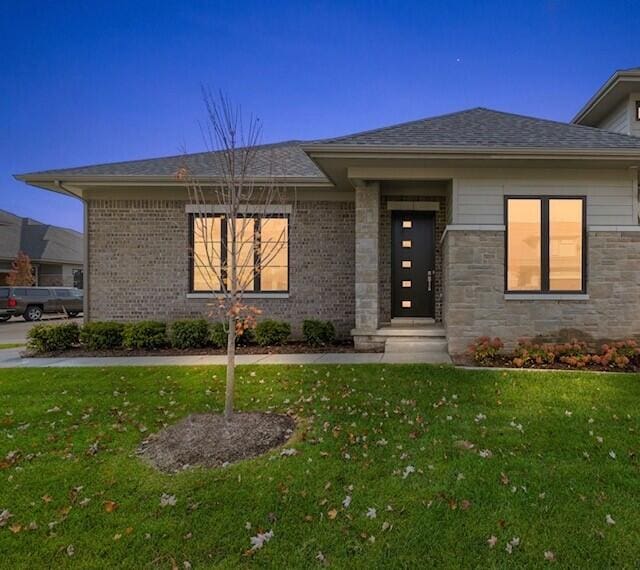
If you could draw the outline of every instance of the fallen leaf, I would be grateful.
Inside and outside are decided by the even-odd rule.
[[[333,520],[337,517],[337,513],[338,514],[336,509],[331,509],[327,514],[329,519],[332,520]]]
[[[103,502],[104,509],[107,513],[111,513],[115,512],[118,508],[119,506],[117,502],[110,500],[108,500]]]

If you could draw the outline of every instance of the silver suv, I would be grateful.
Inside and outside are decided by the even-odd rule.
[[[44,313],[64,313],[73,318],[83,311],[83,292],[79,289],[67,287],[16,287],[0,286],[0,321],[7,321],[13,316],[21,316],[27,321],[39,321]]]

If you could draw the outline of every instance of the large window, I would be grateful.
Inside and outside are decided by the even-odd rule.
[[[233,221],[221,215],[200,216],[191,215],[191,279],[190,288],[192,292],[215,292],[223,289],[222,283],[229,285],[229,268],[233,258],[237,267],[238,287],[246,292],[288,292],[288,216],[252,216],[238,217]],[[232,256],[233,238],[235,232],[236,254]]]
[[[581,197],[507,197],[505,206],[506,228],[506,291],[511,292],[557,293],[585,293],[586,285],[585,258],[586,233],[585,228],[585,199]]]

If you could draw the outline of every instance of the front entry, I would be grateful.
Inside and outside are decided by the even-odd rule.
[[[433,212],[409,211],[392,211],[392,269],[391,273],[392,285],[392,317],[435,317],[435,221]]]

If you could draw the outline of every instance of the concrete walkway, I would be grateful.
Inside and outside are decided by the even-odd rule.
[[[17,367],[21,368],[42,367],[88,367],[131,366],[222,365],[226,364],[226,356],[222,355],[182,356],[135,356],[127,357],[21,358],[20,354],[23,349],[2,349],[0,353],[0,368]],[[409,353],[395,354],[373,353],[315,353],[307,354],[240,355],[236,356],[238,365],[275,364],[348,364],[411,363],[434,363],[432,358],[426,357],[424,353]],[[450,363],[450,359],[446,361],[437,364]]]

